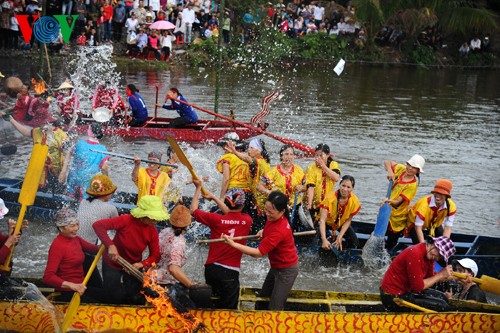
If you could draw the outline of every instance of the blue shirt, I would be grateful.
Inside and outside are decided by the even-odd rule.
[[[144,122],[147,121],[148,116],[148,112],[147,108],[143,99],[138,92],[128,97],[128,101],[131,109],[133,118],[140,122]]]
[[[189,123],[195,123],[198,121],[198,117],[196,113],[192,108],[191,106],[175,101],[172,101],[170,105],[166,104],[163,104],[162,108],[169,110],[176,110],[180,116],[188,120]],[[179,95],[178,99],[182,101],[187,102],[187,101],[183,96]]]

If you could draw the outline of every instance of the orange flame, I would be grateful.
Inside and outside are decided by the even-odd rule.
[[[195,317],[188,312],[184,313],[179,313],[175,308],[167,294],[168,289],[159,285],[155,282],[157,277],[157,270],[152,267],[144,273],[144,278],[143,287],[148,288],[155,292],[160,296],[154,297],[144,294],[147,301],[155,306],[160,313],[165,313],[181,321],[186,329],[188,333],[197,332],[204,325]]]
[[[34,77],[33,79],[32,77],[31,82],[33,86],[33,90],[34,90],[36,94],[41,94],[45,92],[46,90],[46,86],[44,81],[37,81]]]

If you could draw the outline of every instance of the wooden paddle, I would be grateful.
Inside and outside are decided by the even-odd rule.
[[[199,110],[231,122],[235,124],[252,130],[277,140],[285,144],[289,145],[302,151],[308,154],[305,156],[314,156],[315,152],[314,148],[308,146],[304,144],[282,137],[265,131],[260,128],[253,126],[247,124],[242,122],[237,121],[223,115],[195,105],[178,99],[175,100],[175,101],[195,108]]]
[[[135,157],[130,156],[118,153],[116,153],[105,151],[103,151],[91,149],[89,150],[91,151],[104,154],[107,155],[118,157],[130,160],[135,160]],[[149,160],[141,159],[141,161],[147,163],[152,164],[156,164],[164,166],[166,166],[174,168],[178,168],[178,166],[174,164],[169,164],[161,162],[153,161]]]
[[[143,273],[138,269],[136,268],[130,263],[122,257],[120,256],[119,255],[116,261],[124,268],[129,271],[130,274],[134,277],[140,282],[143,283],[144,281]]]
[[[389,206],[388,202],[385,202],[380,208],[378,214],[374,232],[374,236],[383,237],[384,237],[388,226],[389,219],[391,214],[392,208],[393,207]],[[392,190],[393,182],[392,178],[389,182],[386,198],[390,198],[390,195]]]
[[[482,290],[485,291],[496,294],[500,294],[500,280],[494,278],[483,274],[481,278],[471,277],[472,281],[477,283]],[[467,275],[463,273],[453,272],[453,275],[457,277],[462,279],[466,279]]]
[[[199,180],[199,178],[196,174],[192,165],[185,154],[184,153],[182,149],[178,144],[176,140],[173,137],[167,136],[167,139],[171,146],[173,151],[174,151],[179,159],[179,160],[189,171],[193,179],[198,180]],[[205,195],[208,193],[204,187],[202,185],[201,190],[202,194]]]
[[[436,311],[422,307],[413,303],[407,301],[399,298],[394,298],[393,301],[397,304],[401,306],[406,306],[404,307],[412,308],[425,313],[437,313]]]
[[[74,292],[73,296],[69,304],[63,320],[63,323],[61,327],[61,332],[64,333],[66,332],[73,321],[75,315],[76,315],[81,299],[79,292]],[[84,285],[86,285],[91,277],[104,250],[106,246],[101,245],[82,283]]]
[[[224,242],[226,240],[223,238],[217,238],[219,239],[199,240],[195,243],[199,244],[206,243]],[[229,239],[236,240],[242,240],[259,238],[259,236],[257,235],[250,235],[246,236],[243,236],[233,237]],[[316,234],[316,230],[312,230],[308,231],[298,232],[293,233],[293,236],[299,236],[312,235]]]
[[[35,199],[38,188],[38,186],[47,157],[48,153],[48,146],[37,143],[33,147],[31,155],[19,196],[18,201],[21,205],[20,211],[14,231],[15,234],[20,232],[27,207],[34,204]],[[10,272],[10,263],[12,258],[15,245],[11,245],[10,252],[4,263],[0,266],[0,270],[7,272]]]

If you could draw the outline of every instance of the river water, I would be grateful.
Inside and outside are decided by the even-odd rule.
[[[262,97],[278,88],[284,97],[272,104],[268,131],[311,146],[323,142],[329,144],[344,173],[356,177],[355,192],[363,205],[358,220],[375,222],[379,204],[384,198],[387,186],[383,161],[388,159],[403,163],[414,154],[421,154],[426,160],[417,198],[428,194],[438,178],[449,178],[453,183],[452,197],[458,207],[453,231],[500,237],[499,147],[500,125],[498,73],[485,70],[430,70],[418,68],[362,67],[347,64],[340,77],[333,72],[334,64],[317,66],[305,64],[279,69],[251,69],[233,66],[222,69],[220,88],[219,113],[228,115],[230,109],[235,110],[237,120],[248,121],[259,110]],[[134,70],[133,63],[121,70],[119,80],[122,85],[133,83],[139,88],[152,114],[155,100],[155,86],[159,86],[161,102],[169,87],[177,87],[190,103],[213,110],[216,77],[214,69],[174,67],[166,70]],[[349,267],[326,268],[319,265],[315,257],[303,257],[296,288],[365,291],[376,292],[383,272]],[[55,228],[45,221],[34,221],[16,250],[14,276],[42,276],[48,247],[55,234]],[[208,188],[218,193],[220,178],[213,166],[223,151],[208,144],[194,147],[184,146],[199,176],[209,176]],[[0,162],[0,171],[4,177],[19,177],[23,175],[31,144],[8,128],[0,139],[18,144],[18,153]],[[102,141],[110,150],[145,157],[149,150],[166,151],[167,143],[150,140],[124,140],[120,138],[108,138]],[[257,260],[247,257],[243,261],[241,281],[243,285],[260,286],[268,266],[267,259]],[[110,159],[110,175],[122,191],[135,191],[130,175],[133,165],[129,160]],[[25,80],[36,74],[36,65],[13,59],[2,59],[0,70],[5,76],[16,75]],[[191,245],[187,272],[198,281],[204,280],[200,270],[207,254],[204,247]],[[272,156],[272,164],[276,164],[280,143],[263,135]],[[57,87],[66,75],[66,67],[54,68],[53,86]],[[296,162],[305,168],[312,160],[301,158]],[[210,115],[197,111],[201,118],[212,119]],[[159,115],[170,115],[168,111],[159,109]],[[186,187],[186,194],[192,193],[192,188]]]

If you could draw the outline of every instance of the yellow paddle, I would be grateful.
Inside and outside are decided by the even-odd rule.
[[[413,303],[407,301],[399,298],[394,298],[393,300],[396,304],[410,308],[426,313],[437,313],[436,311],[422,307]]]
[[[167,135],[167,139],[171,146],[173,150],[176,154],[179,159],[180,162],[188,169],[191,174],[192,178],[197,180],[199,179],[194,170],[193,167],[187,157],[184,153],[182,149],[178,144],[175,139]],[[202,194],[206,194],[207,192],[203,186],[201,188]]]
[[[73,296],[70,302],[64,317],[64,320],[61,328],[61,332],[64,333],[67,331],[72,322],[80,304],[80,300],[81,298],[79,292],[74,292]],[[98,252],[95,257],[82,283],[84,285],[86,285],[91,277],[104,250],[105,246],[101,245]]]
[[[492,293],[496,294],[500,294],[500,280],[494,278],[489,276],[484,275],[483,274],[481,278],[471,277],[472,281],[477,283],[482,290]],[[466,279],[467,275],[463,273],[453,272],[453,275],[457,277],[462,279]]]
[[[19,194],[18,201],[21,205],[21,208],[15,228],[14,233],[20,232],[27,207],[34,204],[34,202],[38,188],[39,183],[45,163],[48,153],[48,146],[36,143],[33,147],[31,155],[27,168],[24,180]],[[14,244],[10,249],[10,253],[3,264],[0,266],[0,270],[7,272],[11,271],[10,264],[15,246]]]

